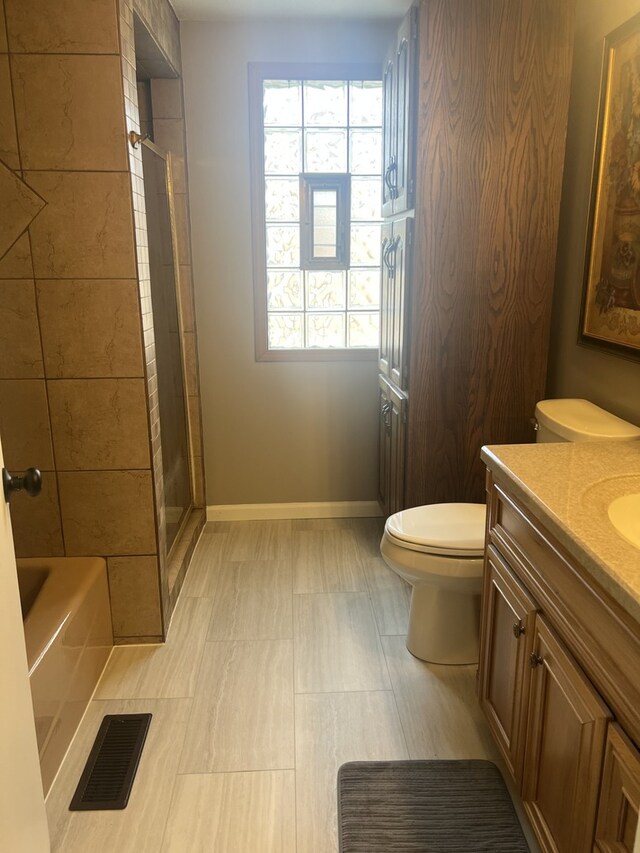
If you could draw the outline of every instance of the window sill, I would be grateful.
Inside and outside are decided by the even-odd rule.
[[[256,362],[317,362],[340,361],[344,362],[355,361],[377,361],[379,351],[375,348],[364,348],[360,349],[282,349],[261,351],[256,351]]]

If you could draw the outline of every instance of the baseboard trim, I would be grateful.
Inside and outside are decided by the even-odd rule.
[[[382,513],[377,501],[340,501],[336,502],[315,502],[258,504],[215,505],[207,507],[207,521],[258,520],[321,518],[368,517],[380,517]]]

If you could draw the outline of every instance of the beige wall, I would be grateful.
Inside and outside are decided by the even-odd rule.
[[[556,285],[549,372],[549,395],[556,397],[569,396],[584,397],[635,423],[640,424],[640,362],[635,362],[577,344],[585,255],[585,243],[604,36],[638,12],[638,0],[578,0],[578,11],[567,147],[560,227]]]
[[[375,362],[343,363],[256,363],[254,356],[247,84],[247,62],[269,61],[381,61],[396,24],[377,25],[313,22],[305,24],[237,23],[206,24],[187,21],[181,27],[191,208],[193,260],[198,326],[208,504],[308,501],[374,500],[377,492],[377,371]]]

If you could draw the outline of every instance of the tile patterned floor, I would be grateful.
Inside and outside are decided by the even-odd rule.
[[[498,758],[475,697],[475,667],[432,667],[412,657],[404,646],[409,600],[409,588],[384,566],[377,553],[382,524],[377,518],[264,522],[236,522],[208,524],[195,552],[165,646],[115,648],[81,728],[47,800],[53,851],[107,853],[336,853],[336,770],[344,761],[413,758]],[[128,808],[119,812],[68,812],[67,808],[103,714],[148,711],[154,715]]]

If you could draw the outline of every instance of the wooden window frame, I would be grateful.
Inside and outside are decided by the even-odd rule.
[[[381,80],[381,69],[377,64],[343,63],[248,63],[249,98],[250,166],[254,308],[255,360],[261,362],[377,361],[378,348],[269,349],[268,342],[267,281],[266,250],[264,168],[263,81],[272,79],[333,80]]]

